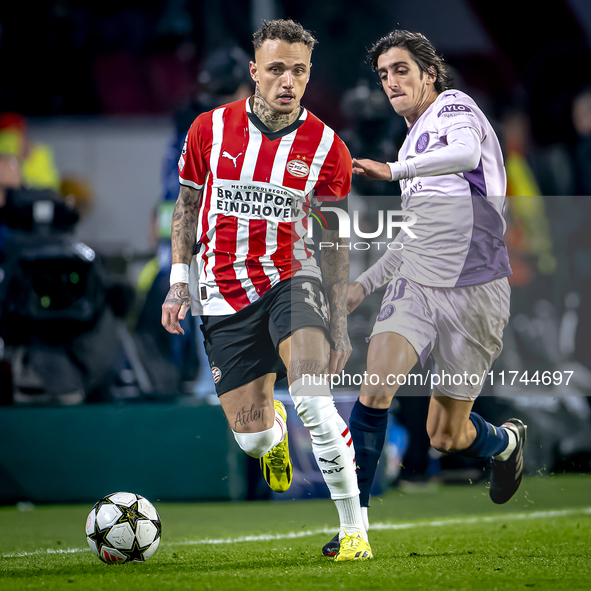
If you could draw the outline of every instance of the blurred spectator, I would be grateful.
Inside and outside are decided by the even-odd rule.
[[[340,105],[341,111],[348,122],[349,126],[339,131],[340,136],[348,147],[353,157],[368,158],[383,161],[396,161],[399,148],[405,139],[406,133],[406,127],[400,123],[399,118],[393,116],[385,93],[376,85],[371,85],[366,79],[360,79],[355,87],[348,90],[343,94]],[[400,195],[398,184],[385,181],[370,181],[360,176],[354,176],[352,180],[354,192],[361,196],[370,195]]]
[[[582,195],[591,196],[591,86],[587,86],[574,97],[572,105],[572,121],[577,137],[574,154],[575,182],[575,195]]]
[[[60,191],[67,205],[74,208],[82,217],[93,207],[94,195],[91,184],[85,179],[75,175],[64,175],[60,187]]]
[[[26,187],[40,189],[52,189],[59,192],[61,179],[55,164],[52,150],[48,145],[31,142],[28,136],[26,119],[18,113],[0,113],[0,154],[13,156],[18,160],[20,167],[21,184]]]
[[[48,145],[31,141],[28,134],[28,125],[25,117],[18,113],[10,112],[0,113],[0,208],[4,205],[5,200],[6,188],[48,189],[60,194],[68,207],[75,209],[78,214],[83,214],[90,208],[93,198],[91,186],[85,179],[74,177],[62,177],[54,161],[53,149]],[[2,243],[2,232],[0,228],[0,247]]]
[[[73,239],[73,229],[79,217],[72,200],[69,204],[59,193],[61,184],[60,175],[55,166],[51,147],[29,141],[25,118],[15,113],[1,113],[0,118],[0,195],[2,210],[0,232],[0,336],[6,346],[5,350],[11,373],[14,401],[22,403],[44,403],[77,404],[107,389],[116,342],[113,312],[106,303],[108,293],[99,262],[91,249]]]
[[[556,269],[556,260],[552,251],[552,239],[549,222],[546,213],[546,204],[533,169],[533,165],[535,149],[532,145],[529,116],[523,108],[509,108],[502,118],[507,180],[507,229],[505,236],[513,274],[509,279],[513,292],[513,309],[518,310],[528,305],[531,290],[539,290],[541,286],[539,279],[553,274]]]
[[[169,288],[170,262],[167,257],[163,262],[157,255],[147,263],[140,273],[137,284],[134,311],[129,317],[134,341],[139,358],[152,385],[153,392],[166,396],[176,396],[190,389],[197,378],[200,363],[197,352],[197,322],[191,315],[184,323],[185,335],[175,336],[163,330],[160,322],[162,301]],[[161,239],[170,242],[170,228],[174,201],[165,201],[153,208],[150,229],[150,243],[155,249]]]
[[[206,56],[200,69],[192,95],[187,105],[177,111],[174,116],[174,130],[170,138],[163,164],[162,177],[163,186],[162,191],[163,200],[177,200],[179,187],[177,165],[186,135],[189,128],[197,116],[220,105],[251,96],[253,89],[253,83],[250,77],[249,68],[249,57],[243,50],[235,46],[213,50]]]
[[[343,95],[340,102],[340,110],[349,125],[338,132],[350,151],[352,157],[368,158],[380,161],[397,161],[398,151],[406,136],[406,126],[400,118],[393,115],[385,93],[376,85],[374,77],[369,82],[366,76],[362,76],[354,87],[347,90]],[[364,232],[375,232],[378,228],[379,211],[400,210],[400,188],[398,183],[377,180],[371,181],[359,175],[353,175],[349,207],[359,215],[359,228]],[[350,259],[352,277],[356,276],[368,268],[381,256],[382,252],[375,250],[356,251]],[[365,365],[365,354],[358,358]],[[369,323],[366,330],[371,331]],[[385,240],[385,234],[379,240]]]
[[[572,198],[573,212],[570,220],[568,242],[568,249],[570,257],[572,281],[579,294],[580,302],[578,309],[578,325],[576,333],[575,358],[587,367],[591,369],[591,201],[591,86],[587,86],[574,96],[572,104],[571,117],[576,136],[576,141],[573,148],[573,165],[575,180],[575,197]]]
[[[17,158],[11,154],[1,153],[0,151],[0,208],[4,207],[6,200],[6,190],[9,188],[15,188],[20,186],[20,166]]]

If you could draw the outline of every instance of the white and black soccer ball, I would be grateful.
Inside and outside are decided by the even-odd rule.
[[[96,503],[87,518],[86,527],[87,542],[95,554],[105,563],[144,562],[150,558],[158,548],[161,537],[161,521],[158,513],[153,505],[145,498],[140,495],[126,492],[119,492],[108,495]]]

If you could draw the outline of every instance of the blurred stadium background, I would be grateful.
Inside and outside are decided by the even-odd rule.
[[[390,109],[365,61],[366,51],[377,38],[398,27],[425,33],[453,69],[457,87],[472,95],[492,121],[504,147],[509,184],[508,243],[514,272],[512,314],[498,371],[574,371],[570,384],[487,385],[477,405],[492,422],[517,413],[531,425],[525,463],[528,473],[591,472],[591,6],[587,0],[548,0],[534,16],[521,2],[464,0],[323,1],[231,0],[221,3],[184,0],[104,1],[49,0],[34,4],[5,2],[0,16],[0,503],[92,502],[114,490],[134,490],[152,499],[170,500],[270,498],[258,476],[258,467],[236,447],[217,402],[195,322],[187,321],[187,337],[172,339],[160,328],[160,306],[167,289],[170,252],[167,247],[171,209],[176,197],[175,168],[179,142],[195,115],[235,96],[247,96],[251,89],[247,73],[251,34],[263,18],[294,18],[313,31],[319,41],[304,105],[334,128],[355,155],[393,161],[405,135],[404,124]],[[376,492],[391,486],[476,481],[486,476],[485,466],[443,457],[431,450],[424,429],[427,389],[405,387],[392,409],[388,443]],[[298,473],[290,498],[328,495],[313,462],[308,439],[290,408],[293,447]],[[376,210],[399,208],[398,184],[365,183],[355,178],[352,200],[370,231]],[[376,293],[349,319],[354,352],[346,371],[364,372],[366,343],[381,298]],[[351,253],[351,280],[380,255],[369,251]],[[345,418],[357,393],[346,387],[336,391]],[[135,470],[129,471],[129,452],[133,453]]]

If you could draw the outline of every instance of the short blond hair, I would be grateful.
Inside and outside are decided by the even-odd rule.
[[[292,20],[277,19],[270,21],[262,20],[263,24],[253,35],[253,44],[255,53],[259,50],[265,41],[270,40],[280,40],[291,44],[296,43],[301,43],[307,46],[311,52],[314,46],[317,42],[311,32],[307,30],[300,24]]]

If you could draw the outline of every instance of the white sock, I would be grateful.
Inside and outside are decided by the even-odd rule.
[[[355,454],[350,432],[346,424],[340,416],[334,404],[328,383],[305,385],[302,378],[292,383],[289,389],[297,412],[304,424],[310,431],[313,452],[324,479],[328,487],[333,500],[350,498],[359,495],[359,491],[354,460]]]
[[[503,427],[501,427],[505,429],[508,435],[508,444],[506,448],[501,453],[494,456],[494,459],[501,461],[506,461],[514,451],[517,444],[517,439],[515,434],[512,429]]]
[[[369,528],[368,507],[361,507],[361,511],[363,520],[363,522],[366,532],[370,531],[369,530]]]
[[[359,499],[359,491],[354,461],[355,455],[351,434],[346,424],[337,412],[328,383],[305,385],[301,377],[292,383],[289,389],[297,412],[306,427],[310,430],[313,452],[323,477],[337,508],[340,520],[340,538],[344,535],[345,530],[348,534],[360,532],[366,535]]]
[[[367,533],[363,525],[364,522],[361,509],[359,502],[359,496],[341,499],[334,500],[339,516],[340,522],[339,540],[343,538],[345,534],[349,535],[357,533],[362,533],[367,540]]]
[[[283,418],[278,411],[275,411],[275,420],[274,427],[277,431],[276,430],[276,434],[279,438],[273,445],[273,447],[284,440],[287,433],[287,427],[286,423]],[[280,431],[276,429],[280,429]]]
[[[243,451],[252,457],[261,458],[284,439],[287,430],[283,418],[276,411],[274,425],[270,429],[256,433],[239,433],[232,431],[237,442]]]

